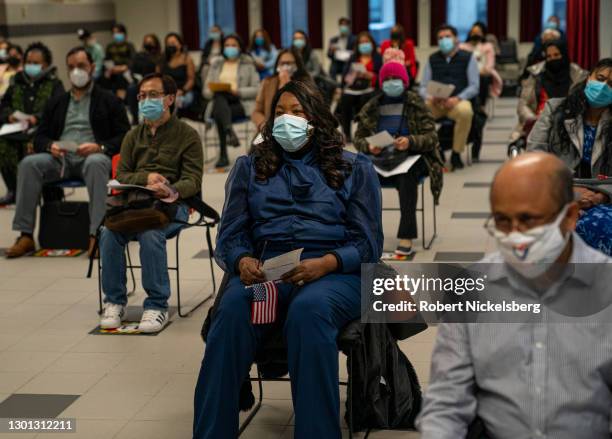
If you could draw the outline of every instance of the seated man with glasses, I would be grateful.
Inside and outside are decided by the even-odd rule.
[[[34,235],[36,211],[44,185],[66,179],[83,179],[86,185],[89,197],[90,235],[90,253],[95,240],[94,236],[104,216],[107,185],[111,171],[111,158],[118,153],[122,140],[129,128],[129,124],[125,108],[119,99],[93,82],[92,77],[95,67],[91,56],[84,47],[75,47],[66,54],[66,65],[72,87],[68,92],[59,94],[46,103],[34,140],[34,148],[37,153],[23,158],[18,168],[16,209],[12,229],[21,233],[13,246],[5,251],[8,258],[20,257],[35,250]]]
[[[139,113],[144,120],[126,135],[121,148],[121,157],[117,172],[117,180],[122,183],[146,186],[155,191],[155,196],[166,201],[179,201],[178,210],[174,219],[185,222],[189,215],[188,207],[183,201],[200,193],[203,173],[203,152],[200,138],[196,131],[171,113],[178,87],[171,77],[157,73],[146,75],[138,87]],[[160,331],[168,322],[168,299],[171,293],[167,264],[166,239],[175,236],[183,225],[172,221],[166,228],[149,230],[135,234],[118,233],[103,227],[100,240],[100,253],[102,268],[101,279],[105,305],[99,325],[104,329],[120,327],[127,303],[125,247],[130,240],[137,240],[140,245],[140,260],[142,267],[142,285],[148,296],[144,302],[144,311],[139,326],[140,332],[151,333]]]
[[[609,439],[612,401],[612,334],[609,323],[612,300],[610,258],[587,246],[574,231],[579,212],[572,185],[572,174],[561,160],[548,153],[527,153],[506,163],[495,176],[490,197],[492,218],[487,224],[499,250],[484,259],[489,271],[486,283],[491,292],[526,303],[540,304],[541,312],[526,322],[512,315],[512,323],[442,323],[439,327],[432,360],[431,379],[417,423],[422,439],[463,439],[475,421],[486,430],[484,437],[492,439],[539,438],[569,439],[582,438]]]

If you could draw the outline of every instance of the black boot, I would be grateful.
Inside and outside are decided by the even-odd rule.
[[[456,152],[452,152],[451,157],[451,163],[453,171],[456,170],[465,168],[464,167],[464,165],[461,159],[461,158],[460,154]]]
[[[15,192],[10,190],[8,190],[6,194],[2,197],[0,197],[0,206],[6,206],[10,205],[15,204],[16,199]]]
[[[220,151],[220,155],[218,160],[216,164],[215,163],[215,168],[219,169],[220,168],[224,168],[228,166],[229,162],[227,154],[227,150],[225,146],[221,146]]]
[[[235,147],[239,147],[240,145],[240,141],[237,136],[234,130],[230,129],[227,134],[227,142],[230,146]]]

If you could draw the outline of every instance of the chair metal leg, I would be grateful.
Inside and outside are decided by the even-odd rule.
[[[349,375],[347,389],[347,394],[349,413],[349,421],[348,425],[349,429],[349,439],[352,439],[353,435],[353,428],[354,424],[353,419],[353,396],[352,398],[353,387],[352,389],[353,382],[351,378],[353,376],[352,365],[353,361],[352,356],[352,350],[350,350],[347,359],[349,366]]]
[[[209,252],[211,272],[212,282],[213,285],[212,292],[205,297],[186,312],[183,312],[181,303],[180,288],[180,269],[179,246],[180,231],[176,238],[176,263],[175,267],[177,283],[176,293],[177,291],[177,305],[179,317],[183,318],[187,317],[207,301],[213,297],[216,290],[216,281],[214,272],[212,243],[210,235],[210,227],[206,227],[206,235]]]
[[[242,423],[239,428],[238,436],[240,436],[245,430],[256,415],[261,407],[262,406],[263,394],[262,377],[258,367],[256,364],[257,376],[256,381],[258,382],[259,394],[258,400],[255,406],[252,408],[247,417]],[[250,380],[253,381],[253,379]]]
[[[425,185],[423,182],[421,185],[421,207],[422,239],[422,243],[424,250],[430,250],[434,241],[437,236],[437,225],[436,210],[435,199],[433,202],[433,233],[431,237],[427,243],[426,240],[425,214],[425,213]]]
[[[135,294],[136,286],[135,276],[134,271],[134,265],[132,264],[131,255],[129,249],[129,243],[125,245],[126,252],[127,264],[126,269],[129,269],[132,283],[132,288],[129,292],[128,290],[127,296],[130,297]]]

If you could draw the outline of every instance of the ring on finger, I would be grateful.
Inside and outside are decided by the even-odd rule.
[[[299,280],[296,284],[301,287],[302,286],[303,286],[305,282],[303,281],[305,280]]]

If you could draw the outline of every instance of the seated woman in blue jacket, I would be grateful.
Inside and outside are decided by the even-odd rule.
[[[269,118],[262,130],[263,142],[253,146],[250,154],[238,159],[228,178],[225,203],[217,239],[216,260],[230,277],[208,333],[206,349],[195,393],[194,439],[232,438],[237,436],[240,387],[249,373],[258,345],[272,324],[253,325],[250,316],[253,290],[246,286],[266,281],[257,259],[265,259],[303,247],[300,266],[283,276],[283,283],[278,285],[279,303],[277,318],[281,320],[288,351],[288,363],[295,414],[295,438],[341,438],[338,378],[338,351],[336,340],[339,329],[360,316],[360,264],[378,262],[382,251],[381,194],[378,178],[370,162],[365,156],[343,151],[343,141],[334,118],[316,88],[308,82],[291,81],[278,91],[272,103],[274,118]]]

